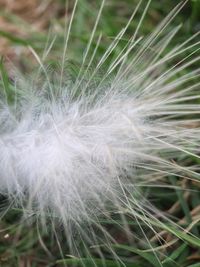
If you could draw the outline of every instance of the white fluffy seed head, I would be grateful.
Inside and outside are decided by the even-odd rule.
[[[138,159],[138,153],[143,145],[145,124],[144,117],[138,110],[137,101],[126,96],[120,95],[107,95],[96,99],[94,103],[90,103],[90,97],[83,97],[83,99],[72,101],[68,100],[69,96],[62,95],[61,99],[50,100],[39,94],[37,103],[33,105],[32,100],[28,101],[24,100],[17,107],[18,116],[13,119],[14,114],[6,113],[3,108],[4,118],[4,132],[1,136],[1,185],[2,191],[6,190],[9,195],[13,193],[21,197],[27,194],[36,208],[43,211],[51,208],[56,215],[68,219],[76,219],[81,218],[94,210],[96,205],[101,206],[107,200],[117,196],[114,192],[120,190],[118,179],[121,175],[125,175]],[[69,88],[63,88],[67,93]]]
[[[173,30],[160,39],[159,35],[167,25],[169,19],[161,24],[150,37],[143,40],[134,40],[127,47],[123,54],[115,58],[100,81],[96,81],[97,72],[101,69],[108,56],[115,48],[125,31],[118,35],[95,68],[90,77],[87,77],[88,66],[85,72],[80,71],[75,82],[65,80],[65,75],[69,80],[69,75],[64,73],[61,66],[60,84],[52,81],[45,66],[40,62],[41,66],[38,75],[34,76],[34,83],[27,81],[27,76],[15,83],[15,96],[12,104],[8,105],[6,96],[1,98],[0,111],[0,193],[14,198],[17,205],[23,205],[25,210],[59,218],[64,224],[89,220],[101,212],[105,213],[108,203],[112,203],[117,211],[122,206],[130,208],[130,202],[136,209],[140,208],[140,203],[129,198],[129,193],[137,192],[135,186],[140,182],[148,182],[153,178],[162,177],[168,174],[187,175],[193,178],[194,172],[190,169],[173,163],[179,156],[196,155],[199,148],[200,137],[199,118],[200,108],[196,99],[200,97],[198,92],[199,84],[199,68],[184,74],[182,72],[200,59],[193,51],[191,57],[182,55],[192,47],[198,52],[199,43],[190,43],[191,39],[175,48],[162,57],[156,56],[161,54],[178,29]],[[41,73],[45,74],[42,82],[38,82]],[[139,49],[134,46],[140,41],[142,42]],[[181,55],[182,59],[175,63]]]

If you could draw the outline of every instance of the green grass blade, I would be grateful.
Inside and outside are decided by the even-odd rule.
[[[103,266],[110,267],[142,267],[142,266],[135,263],[129,262],[122,262],[124,263],[114,260],[104,260],[96,258],[91,258],[93,259],[87,258],[72,258],[68,259],[57,260],[56,264],[69,264],[69,266],[73,266],[80,267],[78,266],[89,267],[105,267]]]

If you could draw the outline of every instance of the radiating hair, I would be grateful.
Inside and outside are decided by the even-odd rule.
[[[136,220],[143,220],[145,225],[153,229],[150,221],[158,222],[158,217],[169,220],[151,204],[141,192],[140,187],[156,186],[164,178],[171,176],[196,180],[200,178],[195,166],[181,164],[181,159],[191,156],[199,159],[200,139],[199,115],[200,111],[199,98],[199,43],[199,32],[168,51],[166,49],[181,26],[173,27],[168,26],[183,6],[183,2],[176,6],[148,37],[138,37],[139,29],[150,2],[147,4],[137,28],[120,53],[116,55],[108,66],[107,59],[118,46],[141,4],[139,3],[127,24],[117,35],[98,62],[93,63],[101,40],[100,36],[93,51],[91,46],[105,1],[103,1],[94,27],[84,53],[80,68],[74,79],[70,73],[67,59],[68,43],[77,3],[76,1],[68,27],[62,61],[59,70],[50,71],[50,67],[45,64],[32,48],[30,48],[39,63],[39,69],[31,78],[26,75],[16,75],[15,81],[10,87],[11,92],[9,96],[3,79],[1,85],[0,114],[0,193],[11,199],[15,207],[21,207],[25,214],[36,214],[43,219],[59,220],[67,232],[69,243],[73,235],[69,229],[75,228],[79,233],[83,232],[81,225],[85,224],[90,228],[92,224],[104,233],[106,239],[114,242],[106,229],[98,221],[99,217],[109,217],[112,212],[121,214],[124,221],[126,212]],[[94,241],[98,237],[92,232],[88,238]]]

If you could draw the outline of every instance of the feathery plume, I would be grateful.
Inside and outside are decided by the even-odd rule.
[[[75,79],[71,76],[67,67],[66,55],[68,50],[70,34],[77,3],[76,1],[67,34],[60,71],[51,72],[31,47],[30,48],[41,66],[31,80],[25,76],[17,77],[14,84],[10,85],[11,95],[7,94],[6,82],[2,79],[1,88],[0,115],[0,193],[11,198],[16,206],[23,207],[25,213],[34,213],[46,218],[57,218],[65,227],[78,226],[83,222],[98,222],[98,216],[114,211],[128,210],[137,220],[143,218],[144,222],[149,225],[145,218],[156,219],[153,214],[157,212],[139,191],[138,184],[142,185],[153,183],[169,175],[191,179],[199,177],[194,166],[182,166],[178,159],[191,155],[199,159],[200,138],[199,115],[200,111],[199,100],[199,41],[195,41],[199,36],[199,32],[170,51],[165,51],[169,43],[179,30],[179,26],[169,31],[168,26],[184,4],[180,3],[150,35],[144,38],[137,35],[150,1],[148,3],[136,30],[121,52],[107,66],[107,60],[119,44],[141,3],[140,2],[126,26],[119,33],[94,67],[95,54],[98,49],[101,37],[98,40],[96,48],[91,52],[91,46],[104,4],[103,2],[84,55],[80,69]]]

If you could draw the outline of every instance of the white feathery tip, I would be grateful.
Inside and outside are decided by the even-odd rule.
[[[73,82],[61,67],[60,82],[53,81],[45,65],[41,64],[40,69],[31,82],[25,76],[21,79],[16,80],[13,91],[13,101],[9,104],[8,98],[1,92],[0,109],[0,193],[14,199],[16,205],[22,205],[25,211],[35,212],[41,215],[51,215],[57,217],[65,224],[70,221],[78,222],[94,218],[98,213],[105,212],[109,202],[117,210],[122,206],[129,207],[132,193],[137,192],[136,185],[140,182],[148,183],[154,178],[165,177],[168,173],[193,177],[195,172],[190,168],[178,165],[175,161],[179,156],[184,157],[188,155],[198,156],[200,137],[199,119],[200,107],[198,102],[199,94],[199,68],[189,68],[198,62],[199,42],[194,42],[195,37],[179,45],[169,52],[163,52],[178,29],[176,28],[166,34],[165,29],[171,18],[169,17],[148,38],[133,39],[122,53],[115,57],[100,80],[96,78],[100,69],[104,69],[106,60],[118,44],[124,33],[124,29],[118,34],[89,76],[88,72],[93,64],[91,57],[90,66],[86,65],[88,53],[84,58],[81,70]],[[38,78],[43,75],[43,82]],[[137,208],[141,206],[136,202]],[[176,10],[171,14],[172,18]]]

